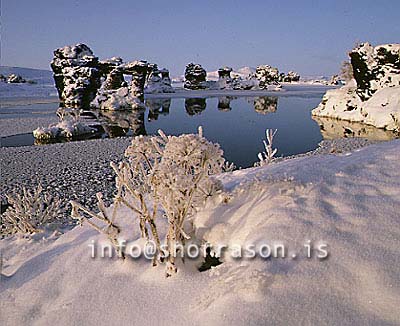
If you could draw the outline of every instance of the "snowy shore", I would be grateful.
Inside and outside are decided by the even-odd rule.
[[[78,227],[63,235],[41,240],[30,240],[14,237],[0,241],[3,258],[3,266],[0,284],[0,306],[2,325],[51,325],[56,319],[58,325],[84,324],[89,325],[157,324],[174,325],[258,325],[262,324],[283,325],[397,325],[400,321],[400,316],[397,303],[400,299],[400,285],[398,275],[399,257],[400,163],[398,156],[400,140],[365,147],[350,154],[318,156],[299,158],[259,168],[248,169],[221,175],[225,192],[215,198],[193,219],[197,229],[196,236],[212,242],[257,243],[261,241],[282,241],[298,253],[297,257],[261,259],[226,259],[223,264],[200,274],[190,260],[180,266],[177,276],[165,279],[163,266],[154,267],[146,260],[91,259],[88,244],[93,241],[104,243],[105,239],[87,226]],[[315,242],[322,241],[328,245],[329,256],[325,259],[305,258],[301,251],[307,241]],[[117,221],[122,222],[133,217],[126,215]],[[29,155],[30,148],[19,148]],[[72,156],[78,153],[70,151]]]
[[[100,139],[53,144],[41,146],[33,146],[0,148],[0,164],[2,168],[0,180],[0,194],[5,195],[22,186],[34,189],[39,183],[53,195],[60,197],[66,203],[71,199],[80,201],[91,208],[95,208],[96,202],[95,194],[103,191],[105,198],[111,199],[114,191],[114,173],[110,166],[110,161],[118,162],[122,160],[124,152],[133,138],[125,137],[123,138]],[[329,154],[338,154],[351,151],[375,142],[366,139],[356,138],[344,138],[335,140],[323,141],[318,149],[310,152],[278,160],[285,160],[296,157]],[[253,160],[257,162],[257,156]]]

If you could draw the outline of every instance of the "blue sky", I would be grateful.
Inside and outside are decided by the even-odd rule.
[[[48,69],[53,50],[66,44],[85,43],[101,58],[120,56],[125,60],[145,59],[170,69],[173,76],[182,74],[186,64],[192,61],[200,63],[208,70],[214,70],[223,65],[236,67],[269,64],[277,67],[282,71],[295,70],[304,75],[330,75],[337,72],[348,51],[356,41],[368,41],[374,44],[400,42],[400,1],[341,0],[297,1],[284,0],[268,1],[226,1],[222,0],[206,1],[151,1],[117,1],[87,0],[83,1],[37,0],[2,0],[1,35],[1,65],[18,66]]]

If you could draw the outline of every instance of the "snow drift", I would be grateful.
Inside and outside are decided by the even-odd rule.
[[[90,258],[90,242],[104,243],[106,239],[88,227],[75,228],[63,235],[54,234],[49,238],[24,239],[13,237],[0,242],[3,258],[3,266],[0,284],[0,306],[2,325],[47,324],[69,325],[73,324],[100,325],[114,324],[219,325],[267,324],[292,325],[306,324],[315,325],[399,325],[400,282],[398,277],[400,262],[399,236],[400,232],[400,163],[398,159],[400,140],[388,143],[370,146],[350,154],[299,158],[275,164],[223,174],[219,178],[225,190],[209,202],[206,208],[195,216],[196,237],[214,243],[237,244],[280,241],[286,244],[298,257],[262,259],[233,259],[225,257],[222,264],[202,273],[197,271],[198,262],[186,260],[175,277],[165,279],[163,266],[152,267],[144,259],[130,260]],[[302,249],[309,239],[312,244],[322,241],[328,244],[329,257],[324,260],[305,258]],[[130,221],[131,217],[127,210],[120,210],[119,216]],[[140,238],[137,232],[130,235],[132,240]]]

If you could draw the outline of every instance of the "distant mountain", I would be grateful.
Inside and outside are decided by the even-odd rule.
[[[21,76],[25,79],[29,80],[33,80],[39,84],[49,84],[53,85],[54,84],[53,75],[52,71],[48,70],[37,69],[29,68],[18,67],[0,66],[0,74],[7,76],[11,74],[16,74]]]

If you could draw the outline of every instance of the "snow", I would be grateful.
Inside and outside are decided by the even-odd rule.
[[[317,108],[312,111],[313,116],[327,117],[362,123],[389,130],[399,130],[400,126],[400,86],[382,88],[375,93],[367,100],[363,102],[358,96],[355,96],[355,89],[354,84],[350,83],[340,89],[330,90],[325,94],[321,103]]]
[[[28,80],[33,80],[36,84],[25,83],[19,84],[11,84],[3,82],[0,82],[0,90],[1,106],[4,106],[4,102],[9,99],[13,99],[17,97],[26,98],[34,98],[58,97],[51,71],[26,68],[12,67],[0,66],[0,74],[6,75],[15,74],[19,75]]]
[[[3,258],[3,266],[0,284],[0,306],[2,325],[46,324],[72,325],[164,324],[169,325],[241,325],[245,324],[296,325],[394,325],[400,323],[400,283],[398,275],[400,263],[399,235],[400,225],[398,214],[400,207],[400,163],[398,159],[400,140],[374,145],[348,154],[299,158],[265,166],[223,174],[219,177],[226,190],[214,198],[194,218],[197,239],[218,243],[234,244],[282,242],[298,254],[297,258],[235,259],[225,256],[223,264],[202,273],[197,272],[195,261],[188,260],[178,266],[178,274],[168,279],[164,278],[164,266],[152,267],[150,261],[91,258],[89,245],[93,239],[97,243],[106,243],[106,239],[87,226],[78,227],[62,235],[55,234],[42,240],[40,234],[33,240],[14,237],[0,241]],[[309,240],[314,244],[327,243],[329,254],[328,259],[304,258],[304,244]],[[132,224],[132,215],[126,210],[120,210],[118,220],[121,225]],[[140,236],[136,230],[127,230],[133,240]]]
[[[102,110],[118,110],[141,109],[145,109],[144,104],[140,100],[140,99],[132,94],[129,87],[121,87],[116,90],[106,90],[102,89],[98,90],[97,94],[91,103],[91,107],[98,108]]]

